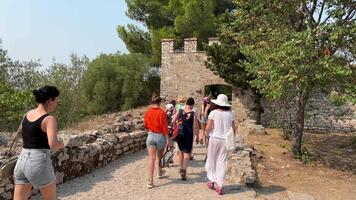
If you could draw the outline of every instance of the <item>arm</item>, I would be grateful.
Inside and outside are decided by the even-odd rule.
[[[162,112],[162,122],[163,128],[162,126],[163,131],[162,131],[166,139],[166,142],[167,146],[170,146],[170,139],[168,133],[168,124],[167,117],[165,113],[166,112]]]
[[[45,129],[47,133],[48,141],[50,149],[56,151],[64,147],[63,142],[59,142],[57,138],[57,122],[55,118],[56,117],[51,116],[47,116],[45,120]]]
[[[193,124],[193,129],[196,137],[196,141],[194,142],[198,143],[199,141],[199,126],[198,122],[197,117],[198,116],[194,115]]]
[[[232,121],[232,126],[234,133],[235,137],[236,136],[236,132],[235,123],[236,122]]]
[[[178,111],[173,115],[172,120],[173,125],[174,124],[178,117],[179,111]]]
[[[212,119],[208,119],[207,126],[206,124],[205,132],[208,133],[213,129],[213,120]]]
[[[205,107],[204,113],[205,117],[208,117],[208,111],[210,107],[210,104],[207,104],[206,109]]]
[[[147,129],[148,131],[147,124],[147,112],[148,114],[147,110],[144,115],[144,125],[145,129]]]

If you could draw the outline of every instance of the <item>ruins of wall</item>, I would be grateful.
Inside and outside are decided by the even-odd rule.
[[[96,169],[104,166],[114,160],[118,159],[122,156],[132,154],[146,148],[146,142],[147,134],[143,126],[143,112],[129,112],[117,113],[118,115],[112,123],[103,127],[102,129],[82,132],[71,131],[60,134],[59,138],[63,138],[66,142],[65,148],[57,152],[51,156],[53,166],[54,166],[57,184],[59,184],[82,175],[90,173]],[[239,149],[231,155],[229,166],[229,178],[237,183],[244,184],[254,184],[257,180],[257,173],[254,169],[253,162],[253,152],[250,147],[246,146]],[[12,177],[5,179],[0,179],[0,199],[8,200],[12,199],[13,195],[14,186]],[[39,193],[38,190],[33,190],[33,194]],[[21,143],[18,148],[21,150]]]
[[[51,157],[53,166],[54,166],[57,184],[59,184],[74,178],[91,172],[97,168],[104,166],[113,161],[125,155],[129,155],[139,151],[146,147],[147,132],[143,128],[143,118],[142,113],[138,117],[132,116],[128,113],[124,113],[124,115],[119,115],[112,125],[104,127],[100,130],[94,130],[81,133],[75,132],[64,133],[59,135],[59,138],[63,138],[66,142],[65,148],[55,153]],[[0,199],[12,200],[14,187],[12,176],[6,179],[0,179]],[[39,192],[34,189],[34,193]]]
[[[175,51],[174,46],[174,41],[171,39],[163,39],[161,44],[162,56],[161,62],[162,66],[161,83],[161,96],[167,101],[175,99],[180,95],[188,97],[193,97],[196,101],[196,108],[200,108],[204,94],[204,88],[208,85],[218,84],[229,85],[220,77],[204,66],[207,59],[205,51],[197,51],[197,38],[186,38],[184,42],[183,50]],[[326,95],[314,91],[313,94],[306,108],[305,127],[309,129],[340,131],[356,131],[356,105],[345,105],[338,107],[334,105],[327,99]],[[264,109],[262,116],[263,125],[274,126],[278,125],[282,122],[288,121],[288,115],[293,115],[295,108],[291,105],[285,106],[291,102],[270,101],[265,99],[261,102]],[[235,118],[237,122],[243,122],[250,119],[255,120],[256,114],[254,110],[254,105],[251,92],[247,91],[243,91],[238,88],[232,87],[232,109],[235,113]],[[209,38],[209,45],[218,42],[218,38]]]

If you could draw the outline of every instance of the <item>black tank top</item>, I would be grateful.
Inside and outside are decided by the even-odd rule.
[[[44,118],[48,116],[50,114],[46,114],[44,115],[43,115],[35,121],[31,122],[27,120],[27,114],[25,117],[22,124],[22,132],[23,144],[23,148],[28,149],[50,149],[48,142],[47,132],[42,131],[41,126],[41,124]]]

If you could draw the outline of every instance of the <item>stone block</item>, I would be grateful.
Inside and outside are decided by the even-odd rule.
[[[128,138],[130,137],[128,133],[123,133],[119,135],[119,142],[124,142],[130,139]]]
[[[58,184],[63,183],[64,177],[64,173],[62,172],[57,172],[55,173],[56,177],[56,183]]]

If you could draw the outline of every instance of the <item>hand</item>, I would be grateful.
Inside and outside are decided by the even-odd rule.
[[[199,142],[199,136],[197,136],[195,140],[195,144],[198,144]]]
[[[166,137],[166,145],[169,149],[170,147],[171,142],[169,138],[169,137]]]

